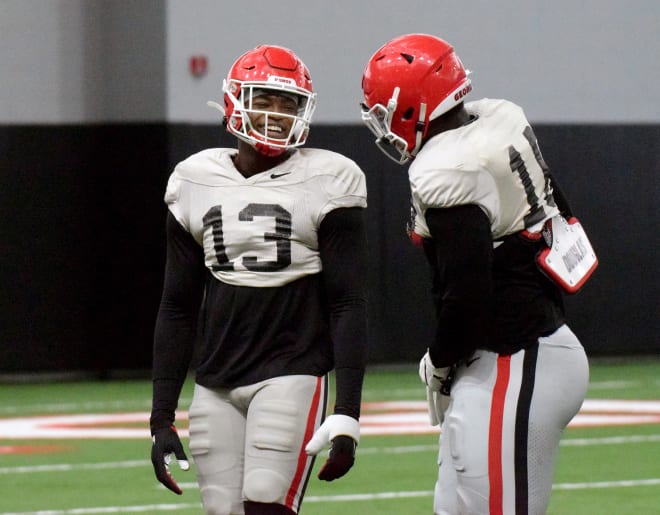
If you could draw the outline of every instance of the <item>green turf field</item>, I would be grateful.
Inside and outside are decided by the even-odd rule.
[[[0,514],[78,515],[102,513],[161,513],[202,514],[193,471],[185,473],[174,470],[174,475],[185,490],[183,496],[177,496],[160,487],[153,477],[149,458],[150,440],[144,435],[150,402],[150,383],[142,380],[101,382],[62,382],[31,384],[0,384]],[[660,361],[649,359],[624,362],[592,361],[589,401],[600,399],[658,401],[654,403],[642,403],[634,409],[647,417],[655,417],[655,423],[635,423],[569,428],[562,443],[549,514],[554,515],[652,515],[660,512]],[[311,478],[301,514],[306,515],[327,515],[341,513],[356,515],[429,515],[431,511],[437,437],[433,434],[402,434],[381,436],[365,435],[359,447],[356,464],[347,476],[330,484]],[[364,395],[365,403],[385,401],[423,401],[415,365],[405,368],[373,368],[367,372]],[[106,421],[101,427],[110,431],[127,431],[129,438],[107,438],[102,435],[61,438],[58,431],[69,428],[70,420],[47,419],[46,430],[55,432],[33,438],[15,437],[16,433],[35,426],[33,416],[81,414],[120,414],[128,414],[125,420]],[[84,419],[76,421],[75,428],[97,428],[96,422]],[[185,385],[182,404],[186,407],[191,395],[191,381]],[[605,407],[606,415],[621,414],[621,406]]]

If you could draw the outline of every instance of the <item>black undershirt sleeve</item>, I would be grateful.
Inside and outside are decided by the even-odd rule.
[[[430,357],[435,367],[449,366],[470,355],[477,348],[483,345],[490,332],[493,288],[492,269],[493,256],[490,223],[484,212],[477,205],[464,205],[455,207],[429,209],[425,216],[432,238],[424,241],[424,249],[433,273],[432,290],[435,306],[437,325],[434,339],[429,347]]]
[[[150,425],[153,432],[163,427],[167,427],[173,423],[180,393],[188,372],[194,347],[198,313],[204,289],[205,275],[203,251],[193,238],[178,222],[169,211],[166,222],[167,246],[164,285],[154,331],[152,376],[153,382],[153,395]]]
[[[552,174],[550,178],[553,190],[553,197],[558,208],[563,217],[567,219],[573,216],[568,200],[563,190],[556,179]]]
[[[367,357],[367,297],[366,290],[367,268],[367,251],[364,212],[363,208],[338,208],[327,214],[320,226],[318,238],[323,270],[323,277],[330,317],[330,328],[334,352],[336,386],[335,413],[359,418],[362,386]]]

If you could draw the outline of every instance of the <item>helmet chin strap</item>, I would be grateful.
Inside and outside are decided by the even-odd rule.
[[[210,107],[219,110],[223,117],[226,115],[224,107],[220,104],[214,101],[207,101],[206,104]]]
[[[398,103],[398,98],[400,91],[400,87],[396,86],[393,91],[392,96],[388,101],[387,109],[388,113],[388,124],[391,128],[391,122],[393,115],[396,110]]]
[[[427,107],[426,103],[420,103],[419,117],[416,126],[415,146],[410,152],[411,156],[416,156],[420,148],[422,143],[422,139],[424,134],[426,125],[425,122],[425,116]]]
[[[414,148],[409,151],[410,156],[414,157],[420,149],[426,126],[425,121],[427,107],[426,103],[420,103],[419,116],[417,123],[416,121],[415,144]],[[388,101],[387,109],[388,113],[388,121],[387,119],[388,129],[391,128],[391,122],[398,105],[398,97],[400,93],[400,89],[397,85],[393,91],[392,96]]]
[[[288,149],[277,147],[273,147],[261,142],[257,142],[253,144],[253,146],[257,152],[265,156],[270,157],[276,157],[281,155]]]
[[[255,129],[248,115],[244,111],[243,116],[245,127],[247,130],[247,135],[252,143],[251,144],[256,151],[261,154],[268,157],[275,157],[283,154],[287,150],[286,146],[274,145],[271,144],[267,135],[261,133]],[[265,113],[264,130],[267,130],[269,123],[269,113]],[[288,142],[290,138],[290,134],[286,141]]]

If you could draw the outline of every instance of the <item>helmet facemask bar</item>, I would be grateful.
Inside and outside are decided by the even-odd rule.
[[[415,148],[410,151],[408,149],[408,144],[405,139],[394,133],[391,128],[392,120],[398,105],[398,96],[400,91],[400,87],[395,87],[391,98],[389,99],[387,107],[380,104],[376,104],[371,108],[363,104],[362,115],[362,120],[373,134],[377,137],[376,144],[387,157],[400,164],[404,164],[414,157],[420,147],[423,129],[416,131],[416,137]],[[423,121],[425,110],[425,105],[421,103],[420,121]]]
[[[232,80],[223,82],[223,90],[233,104],[233,110],[227,121],[228,129],[239,138],[247,142],[261,152],[272,155],[277,155],[285,150],[301,146],[305,143],[316,104],[316,94],[297,86],[289,79],[277,77],[269,77],[269,82],[257,81],[244,81]],[[266,91],[274,94],[295,97],[298,102],[298,109],[296,114],[291,114],[257,109],[253,108],[253,99]],[[264,115],[265,128],[269,126],[269,117],[285,118],[291,120],[291,127],[288,133],[281,138],[277,138],[261,132],[252,126],[250,115]]]

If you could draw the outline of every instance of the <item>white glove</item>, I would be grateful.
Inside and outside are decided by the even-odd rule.
[[[348,436],[354,440],[356,444],[359,442],[360,432],[359,422],[352,417],[346,415],[334,414],[327,417],[323,423],[314,434],[304,449],[308,455],[316,455],[324,448],[329,445],[335,437],[341,435]]]
[[[433,365],[428,350],[420,361],[419,368],[419,375],[422,382],[426,385],[428,389],[434,392],[439,392],[443,387],[450,373],[451,367],[443,367],[437,368]]]
[[[426,386],[426,394],[428,406],[429,420],[432,426],[441,425],[444,418],[444,414],[448,407],[450,402],[450,397],[443,392],[443,387],[448,378],[451,367],[445,367],[435,368],[427,351],[420,361],[419,368],[419,377]]]
[[[327,481],[332,481],[345,475],[354,464],[356,447],[359,440],[359,424],[357,420],[347,415],[334,414],[328,417],[315,433],[305,448],[307,454],[316,455],[329,444],[330,450],[326,461],[318,473],[318,478]]]
[[[429,421],[432,426],[437,426],[441,425],[444,419],[444,415],[449,406],[451,398],[448,396],[436,391],[431,391],[427,386],[426,393],[428,405]]]

